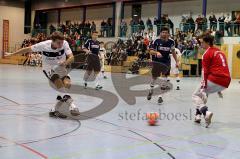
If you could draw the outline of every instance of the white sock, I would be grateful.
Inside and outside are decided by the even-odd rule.
[[[69,110],[74,110],[76,107],[77,109],[76,105],[72,102],[69,108]]]
[[[65,93],[67,92],[65,87],[61,87],[63,88],[60,88],[58,93],[62,98],[64,95],[68,95]]]
[[[167,77],[162,77],[162,80],[167,81],[170,79]]]
[[[96,75],[95,84],[95,86],[98,86],[100,82],[100,75],[98,75],[100,74]]]
[[[53,106],[55,107],[51,108],[51,112],[53,112],[57,109],[54,108],[57,106]]]
[[[150,89],[153,93],[153,91],[155,85],[156,79],[152,79],[151,83],[150,84]]]
[[[84,79],[84,83],[87,83],[89,76],[86,72],[84,75],[83,81]]]

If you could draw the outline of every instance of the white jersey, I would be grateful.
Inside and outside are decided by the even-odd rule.
[[[175,59],[174,59],[172,54],[170,54],[171,58],[171,74],[179,74],[179,70],[180,69],[176,68],[176,63]],[[175,48],[175,50],[177,57],[178,61],[182,60],[181,59],[181,55],[182,55],[179,49],[177,48]]]
[[[100,48],[99,53],[101,65],[101,71],[104,71],[105,67],[104,68],[104,63],[106,55],[106,49],[104,48]]]
[[[31,46],[32,51],[35,52],[41,52],[42,54],[42,62],[43,70],[44,70],[49,74],[51,74],[51,70],[55,69],[54,68],[54,66],[58,66],[60,62],[63,62],[67,60],[66,56],[72,54],[72,52],[67,41],[64,40],[62,48],[56,49],[52,49],[51,45],[52,41],[53,40],[46,40],[48,41],[44,41]]]
[[[148,34],[149,40],[152,41],[156,40],[157,36],[156,36],[155,32],[152,32]]]
[[[101,59],[105,59],[106,53],[106,49],[104,48],[100,48],[99,52],[100,58]]]

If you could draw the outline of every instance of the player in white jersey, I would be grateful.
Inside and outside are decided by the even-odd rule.
[[[30,52],[41,52],[42,54],[42,61],[43,71],[45,74],[54,85],[54,87],[62,94],[57,96],[57,102],[55,106],[50,112],[49,114],[51,117],[55,116],[62,117],[66,117],[61,114],[57,109],[55,111],[55,108],[58,108],[59,104],[60,103],[65,102],[69,104],[70,106],[70,113],[75,116],[80,115],[78,108],[73,104],[73,101],[70,95],[66,94],[68,89],[71,87],[71,81],[70,77],[66,68],[66,66],[70,64],[74,61],[74,57],[67,41],[64,40],[64,37],[61,32],[54,32],[51,36],[51,40],[44,41],[31,46],[19,50],[11,55],[16,54],[22,54]]]
[[[180,68],[176,67],[176,63],[173,56],[172,55],[171,53],[170,57],[171,55],[171,74],[173,74],[176,78],[177,87],[176,90],[180,90],[180,80],[179,73],[179,69]],[[181,55],[182,55],[179,49],[177,48],[175,48],[175,53],[176,51],[177,58],[180,63],[181,60]]]
[[[104,47],[104,42],[100,42],[100,46],[99,55],[101,66],[101,72],[104,79],[106,79],[107,78],[105,74],[105,70],[103,69],[105,69],[104,65],[105,65],[106,49]]]

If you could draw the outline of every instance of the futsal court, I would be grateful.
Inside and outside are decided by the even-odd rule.
[[[214,113],[213,122],[208,130],[204,126],[204,121],[201,126],[194,123],[194,117],[195,109],[192,104],[191,97],[193,90],[200,80],[200,78],[182,78],[181,90],[177,91],[173,89],[163,95],[164,99],[164,105],[157,105],[157,96],[150,101],[146,101],[146,97],[136,97],[136,104],[127,104],[115,90],[109,72],[107,75],[108,79],[102,80],[104,88],[96,92],[107,91],[117,95],[117,105],[111,110],[96,117],[80,120],[50,118],[48,115],[49,110],[56,102],[52,100],[56,97],[54,90],[49,85],[40,68],[27,67],[10,65],[1,65],[0,70],[1,74],[0,83],[0,149],[1,159],[14,159],[18,158],[33,159],[47,158],[50,159],[64,159],[69,158],[73,159],[86,158],[96,159],[101,158],[107,159],[118,158],[136,159],[140,158],[153,159],[169,159],[173,158],[180,159],[238,159],[240,155],[240,142],[239,135],[240,131],[239,114],[238,92],[240,85],[237,80],[233,80],[229,89],[224,92],[224,98],[220,100],[215,93],[209,97],[208,106]],[[73,97],[81,112],[87,111],[95,107],[101,103],[102,99],[91,97],[96,89],[91,92],[90,89],[81,89],[83,95],[74,94]],[[159,120],[156,126],[149,126],[145,117],[147,112],[156,112],[168,114],[166,118]],[[82,77],[85,71],[75,70],[70,73],[73,80],[73,84],[82,85]],[[137,90],[148,89],[148,84],[144,85],[137,85],[131,88],[131,90]],[[133,75],[128,75],[128,78],[133,78]],[[176,114],[182,114],[176,118]]]

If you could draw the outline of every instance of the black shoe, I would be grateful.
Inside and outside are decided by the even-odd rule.
[[[147,97],[147,100],[151,100],[153,92],[151,91],[149,91],[149,93]]]
[[[97,85],[95,89],[98,90],[102,89],[103,87],[99,85]]]
[[[56,99],[59,101],[63,99],[62,98],[59,94]]]
[[[63,102],[65,102],[69,100],[70,99],[72,99],[70,95],[64,95],[62,99],[60,100]]]
[[[162,104],[163,102],[163,101],[162,97],[159,97],[158,100],[158,104]]]
[[[181,87],[177,86],[176,90],[180,90],[180,88]]]
[[[104,79],[107,79],[106,75],[105,77],[104,75]]]
[[[54,112],[52,111],[50,112],[49,113],[49,117],[56,117],[55,112],[54,110]]]
[[[50,113],[49,111],[49,116],[52,117],[65,118],[66,118],[68,117],[62,114],[57,111],[51,111]]]
[[[84,88],[87,89],[87,83],[84,83]]]
[[[161,86],[161,90],[169,90],[171,88],[168,86]]]
[[[195,117],[194,122],[200,124],[201,122],[201,115],[200,114],[196,114]]]
[[[58,111],[55,111],[55,116],[61,118],[67,118],[67,116],[62,114]]]

